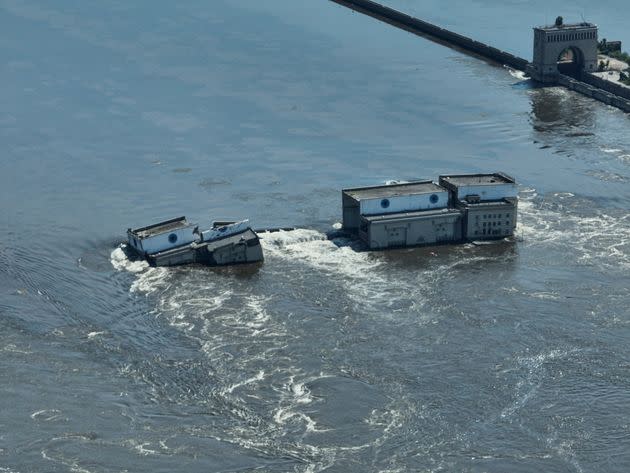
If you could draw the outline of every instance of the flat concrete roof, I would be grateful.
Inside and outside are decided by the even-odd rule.
[[[388,214],[383,214],[364,216],[360,216],[365,220],[369,222],[373,222],[393,220],[401,220],[410,218],[425,217],[429,218],[451,214],[458,214],[462,212],[458,209],[448,208],[443,208],[441,209],[436,209],[408,212],[404,212]]]
[[[131,231],[136,237],[141,239],[174,230],[190,226],[185,217],[183,216],[162,222],[132,230]]]
[[[357,200],[406,195],[428,194],[438,192],[446,192],[446,189],[431,181],[418,181],[406,183],[365,187],[343,189],[342,192]]]
[[[542,30],[548,32],[558,32],[568,30],[592,29],[598,27],[595,24],[586,22],[579,23],[565,24],[559,26],[553,25],[541,26],[533,28],[535,29]]]
[[[514,179],[507,175],[502,173],[493,173],[489,174],[475,174],[453,175],[446,175],[438,177],[440,180],[451,184],[454,186],[473,185],[490,185],[515,183]]]

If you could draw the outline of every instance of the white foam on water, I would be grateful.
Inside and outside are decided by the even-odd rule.
[[[60,420],[65,420],[61,411],[53,408],[54,409],[45,409],[39,410],[34,412],[30,415],[31,419],[36,420],[48,422]]]
[[[16,345],[12,343],[10,343],[2,347],[1,351],[4,352],[10,353],[25,354],[30,354],[34,353],[32,351],[21,348]]]
[[[68,469],[65,471],[70,471],[74,473],[92,473],[92,471],[79,465],[79,460],[75,458],[65,458],[61,453],[53,452],[49,452],[46,448],[40,452],[43,459],[64,465]],[[60,440],[59,438],[55,438],[52,440]]]
[[[152,267],[141,273],[138,273],[137,279],[133,282],[130,288],[130,292],[135,292],[148,294],[165,289],[168,285],[168,269],[161,267],[156,268]]]
[[[538,389],[543,381],[545,373],[544,365],[553,361],[566,358],[580,351],[576,349],[571,349],[563,350],[557,349],[539,353],[533,356],[521,357],[517,358],[518,370],[523,371],[523,377],[517,383],[515,387],[515,397],[512,403],[501,411],[500,417],[505,419],[511,417],[527,404],[537,393]]]
[[[166,268],[158,268],[150,267],[148,263],[144,260],[130,260],[125,253],[123,249],[119,246],[110,253],[110,261],[113,267],[118,271],[126,271],[136,275],[137,277],[130,287],[130,292],[135,292],[149,294],[155,292],[156,290],[163,289],[168,281],[167,278],[168,272]]]
[[[104,331],[95,331],[87,334],[87,338],[91,340],[101,335],[103,335],[107,333]]]
[[[130,439],[126,441],[125,440],[124,444],[129,447],[142,456],[159,455],[163,452],[149,447],[152,442],[141,442],[135,439]]]
[[[311,417],[301,412],[291,410],[287,408],[280,408],[275,411],[273,418],[278,425],[285,425],[290,422],[294,423],[296,422],[304,424],[304,428],[306,432],[324,432],[330,429],[318,429],[317,424]]]
[[[510,75],[515,78],[521,81],[524,81],[528,79],[528,77],[525,73],[525,72],[513,69],[507,66],[504,66],[507,70]]]
[[[270,316],[266,310],[265,306],[272,297],[251,296],[246,300],[245,304],[248,314],[248,320],[244,323],[248,327],[254,329],[253,335],[257,335],[261,333],[260,330],[265,329],[266,323],[270,320]]]
[[[556,452],[559,457],[568,464],[578,473],[583,473],[584,471],[577,458],[571,441],[560,441],[557,437],[557,433],[551,432],[553,433],[545,438],[545,442],[550,449]]]
[[[615,148],[601,148],[601,151],[608,154],[614,154],[623,153],[624,150],[623,149]]]
[[[558,300],[561,298],[558,294],[553,292],[539,291],[540,292],[535,292],[529,293],[529,296],[540,299],[545,300]]]
[[[572,193],[554,194],[554,205],[549,205],[543,201],[537,203],[532,197],[522,198],[519,202],[518,221],[516,229],[516,236],[521,237],[525,245],[539,245],[554,246],[564,251],[570,252],[570,257],[580,264],[594,265],[607,270],[630,270],[630,214],[618,216],[608,214],[603,211],[598,211],[590,215],[582,215],[569,207],[570,200],[575,198]]]
[[[306,386],[306,381],[299,382],[295,382],[295,376],[291,376],[289,384],[289,391],[293,394],[295,402],[298,404],[309,404],[314,401],[310,391]],[[323,378],[325,376],[320,376],[319,379]]]
[[[239,382],[233,384],[224,389],[224,393],[233,393],[235,389],[237,389],[243,386],[253,384],[263,380],[265,378],[265,374],[264,370],[260,370],[255,376],[251,377]]]
[[[262,241],[265,253],[273,258],[278,258],[294,264],[301,262],[323,272],[344,288],[347,296],[367,310],[381,310],[374,306],[379,303],[391,307],[396,307],[399,301],[404,300],[415,307],[424,303],[422,296],[422,284],[414,284],[403,281],[387,271],[387,265],[373,253],[366,251],[357,251],[351,247],[351,240],[340,238],[336,240],[336,244],[326,238],[322,232],[306,229],[300,229],[292,231],[277,232],[264,237]]]
[[[137,260],[133,261],[128,258],[123,249],[119,246],[111,252],[110,256],[110,260],[112,265],[116,270],[121,271],[127,271],[133,273],[139,273],[144,271],[149,268],[149,264],[144,260]]]

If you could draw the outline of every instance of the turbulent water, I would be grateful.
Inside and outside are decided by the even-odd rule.
[[[454,472],[627,472],[630,468],[630,119],[621,112],[560,88],[539,89],[519,74],[409,34],[326,1],[129,2],[0,0],[0,223],[0,472],[238,472]],[[352,241],[326,238],[341,215],[339,188],[401,179],[434,178],[443,173],[504,170],[520,182],[519,219],[515,241],[370,253],[357,251]],[[221,269],[197,267],[155,268],[128,260],[118,247],[127,228],[183,214],[203,225],[215,218],[251,218],[256,227],[297,225],[301,230],[263,235],[265,264]],[[619,0],[597,10],[569,2],[430,2],[393,0],[386,3],[529,58],[532,26],[559,15],[598,22],[602,36],[630,43]]]

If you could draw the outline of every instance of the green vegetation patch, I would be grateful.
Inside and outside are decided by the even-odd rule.
[[[630,54],[621,51],[616,49],[613,49],[604,37],[598,44],[598,50],[600,53],[627,63],[630,67]]]

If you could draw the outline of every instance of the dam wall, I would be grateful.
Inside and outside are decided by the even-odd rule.
[[[581,81],[628,100],[630,100],[630,87],[626,87],[610,81],[589,73],[583,73],[580,78]]]
[[[330,0],[337,3],[413,33],[425,36],[430,36],[449,44],[519,70],[524,71],[529,62],[524,59],[509,53],[430,23],[413,17],[370,0]]]
[[[559,84],[569,89],[604,103],[620,109],[626,112],[630,113],[630,100],[627,99],[596,85],[592,85],[584,81],[578,80],[566,75],[560,75],[558,81]],[[604,80],[600,79],[604,84],[604,86],[617,86],[615,87],[611,87],[611,90],[616,90],[616,87],[621,87]],[[596,76],[590,76],[598,79]]]
[[[369,0],[330,0],[333,2],[415,34],[435,40],[449,46],[472,53],[500,64],[504,65],[526,72],[530,64],[527,60],[446,29]],[[588,73],[582,73],[580,80],[560,73],[556,83],[569,89],[630,113],[630,89],[603,79]]]

